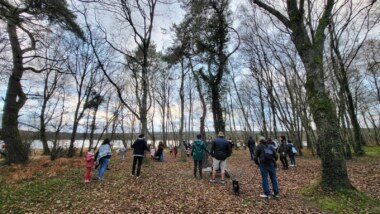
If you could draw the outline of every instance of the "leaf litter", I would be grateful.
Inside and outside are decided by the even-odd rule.
[[[324,211],[308,202],[299,192],[300,189],[317,182],[320,177],[321,168],[319,159],[306,155],[306,157],[297,157],[297,167],[292,167],[288,170],[282,170],[279,161],[277,171],[280,193],[280,199],[263,199],[258,196],[262,193],[261,178],[258,167],[249,159],[249,150],[234,150],[233,154],[228,160],[227,169],[233,179],[239,180],[241,191],[240,196],[234,196],[232,188],[231,179],[227,179],[226,184],[221,184],[218,177],[216,185],[209,183],[210,175],[204,171],[203,179],[193,178],[193,161],[189,157],[185,163],[178,158],[171,157],[165,150],[165,160],[161,162],[149,161],[143,164],[140,178],[136,179],[131,174],[132,157],[129,151],[126,161],[119,160],[117,155],[113,156],[110,163],[110,170],[106,171],[104,181],[92,180],[90,184],[84,185],[85,168],[81,158],[67,159],[63,158],[50,162],[43,158],[33,161],[27,166],[14,165],[1,167],[0,171],[6,178],[10,185],[21,179],[29,179],[33,177],[33,170],[49,178],[55,176],[73,180],[72,185],[67,186],[56,193],[46,197],[44,206],[27,201],[17,202],[7,209],[21,209],[26,212],[53,213],[280,213],[323,213]],[[379,177],[380,167],[380,161],[375,159],[373,163],[359,162],[348,162],[348,170],[351,181],[356,188],[375,198],[380,200],[380,181]],[[76,173],[67,173],[74,168],[79,168]],[[96,177],[97,170],[92,170],[92,177]]]

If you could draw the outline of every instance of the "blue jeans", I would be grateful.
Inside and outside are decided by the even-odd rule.
[[[98,177],[102,179],[103,179],[104,172],[106,171],[108,164],[110,158],[106,157],[102,158],[101,157],[100,163],[100,167],[98,173]]]
[[[260,164],[260,166],[259,166],[262,178],[262,185],[264,192],[264,194],[269,195],[270,195],[270,190],[268,180],[268,173],[269,175],[271,180],[274,193],[274,194],[278,194],[279,193],[277,180],[276,173],[275,165],[273,163],[271,164]]]
[[[291,166],[292,165],[296,165],[295,156],[296,155],[289,155],[290,161]]]

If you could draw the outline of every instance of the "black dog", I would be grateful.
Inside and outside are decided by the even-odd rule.
[[[235,180],[232,180],[233,190],[234,194],[238,196],[239,196],[240,192],[240,188],[239,181]]]

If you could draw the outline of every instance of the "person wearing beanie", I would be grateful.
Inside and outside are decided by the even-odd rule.
[[[145,151],[149,151],[146,140],[144,138],[144,134],[140,134],[131,147],[133,148],[133,159],[132,172],[132,176],[136,176],[136,178],[139,178],[141,169],[142,161],[145,154],[144,153]],[[136,170],[136,166],[137,164],[137,168]]]

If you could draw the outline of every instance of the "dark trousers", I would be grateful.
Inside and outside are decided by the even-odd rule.
[[[197,167],[198,165],[199,169],[198,169],[199,171],[199,175],[201,179],[202,177],[202,160],[194,160],[194,177],[196,177]]]
[[[288,169],[288,164],[287,157],[285,156],[280,155],[280,160],[282,164],[284,169]]]
[[[254,160],[254,147],[249,147],[250,155],[251,160]]]
[[[133,175],[139,176],[140,174],[141,166],[143,158],[143,156],[134,156],[133,159],[132,176]],[[137,163],[137,171],[135,174],[136,165]]]

